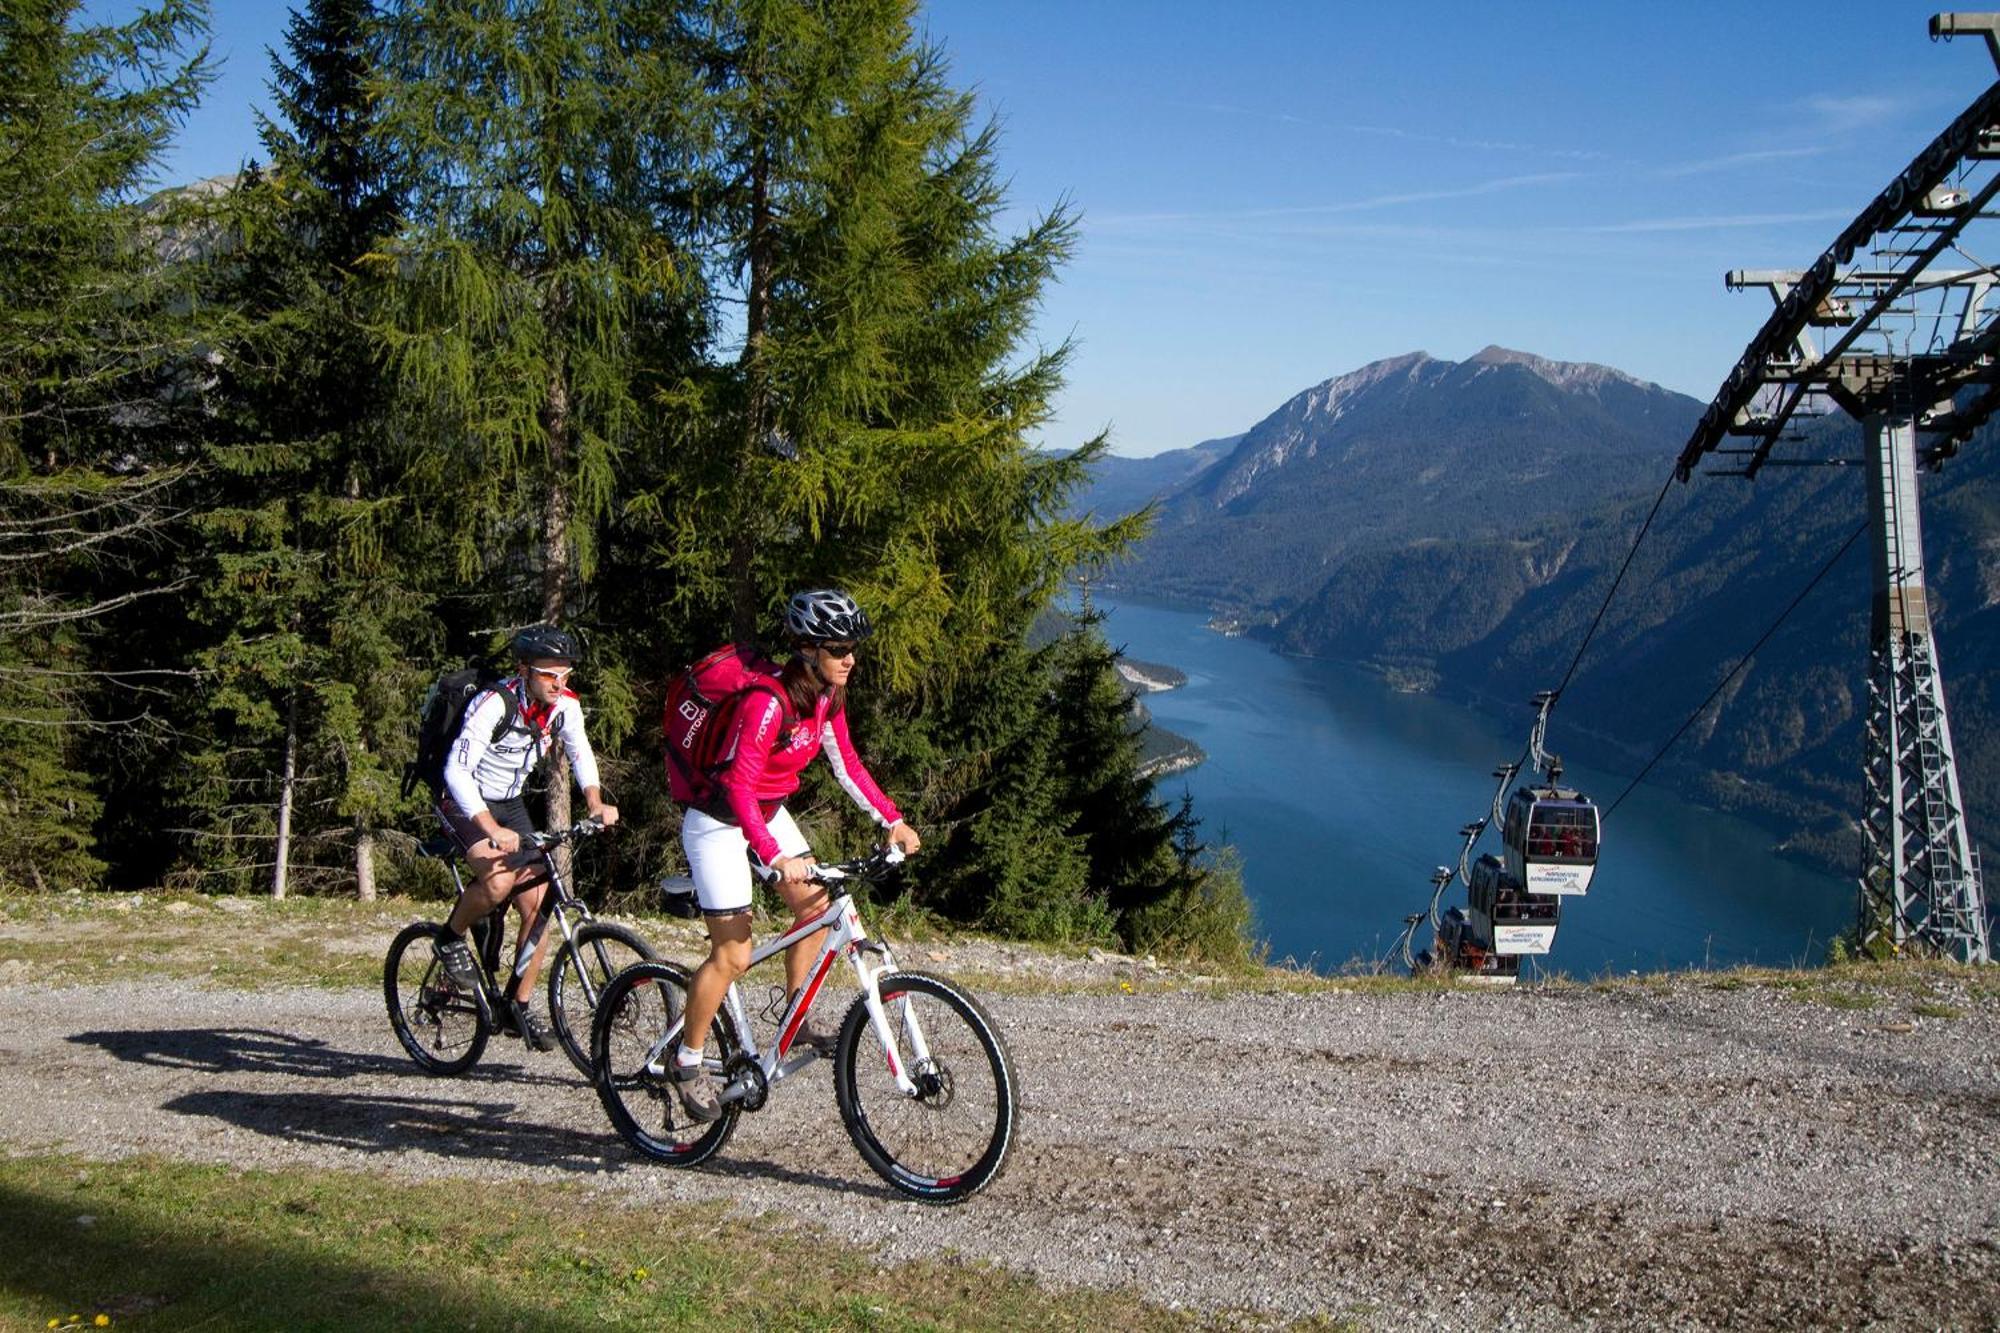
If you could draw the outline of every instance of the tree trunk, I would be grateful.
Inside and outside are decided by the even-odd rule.
[[[374,857],[375,837],[373,831],[357,816],[356,821],[355,866],[357,881],[357,899],[363,902],[375,902],[377,891]]]
[[[730,557],[732,633],[737,642],[756,638],[761,609],[754,569],[758,546],[757,535],[763,516],[750,485],[750,467],[771,424],[764,352],[770,313],[774,242],[770,212],[770,164],[768,150],[760,148],[753,161],[746,303],[746,336],[741,362],[746,384],[744,427],[737,460],[736,517]]]
[[[564,365],[559,358],[549,379],[542,417],[549,458],[549,478],[544,521],[542,587],[542,620],[560,625],[565,611],[571,567],[569,529],[573,510],[567,468],[570,449],[570,393]],[[566,754],[558,749],[549,773],[546,818],[549,830],[561,830],[571,823],[572,801]],[[556,851],[556,867],[567,881],[571,872],[571,851],[566,845]],[[567,305],[560,287],[551,300],[551,320],[559,321]]]
[[[297,761],[297,691],[293,690],[288,697],[285,746],[282,767],[274,868],[271,895],[274,899],[284,899],[287,893],[290,830]]]

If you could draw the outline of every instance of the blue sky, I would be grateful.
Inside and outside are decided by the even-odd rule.
[[[1707,400],[1768,311],[1768,297],[1722,290],[1726,268],[1804,266],[1996,73],[1982,41],[1930,42],[1924,23],[1939,5],[1905,0],[1605,3],[1179,3],[1175,0],[932,0],[920,19],[1000,126],[1016,224],[1064,199],[1082,214],[1081,248],[1045,305],[1040,337],[1079,346],[1047,443],[1075,443],[1108,426],[1116,453],[1146,454],[1245,429],[1297,391],[1373,360],[1416,349],[1457,360],[1492,342],[1562,359],[1599,361]],[[266,0],[212,0],[222,75],[174,150],[171,179],[229,172],[256,149],[250,106],[265,99],[266,48],[281,44],[286,6]],[[131,4],[98,0],[92,11],[115,16]]]

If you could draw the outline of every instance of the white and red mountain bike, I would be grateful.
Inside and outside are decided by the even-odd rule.
[[[1017,1088],[1008,1053],[990,1018],[970,994],[946,978],[899,970],[887,945],[867,935],[844,880],[874,881],[902,857],[892,848],[861,861],[816,866],[813,878],[829,887],[832,901],[818,917],[752,950],[753,966],[823,927],[829,930],[806,982],[778,1015],[772,1043],[761,1050],[737,986],[732,985],[703,1045],[708,1070],[720,1085],[721,1116],[706,1124],[688,1117],[669,1076],[670,1046],[681,1033],[690,970],[664,960],[639,962],[617,974],[604,989],[593,1025],[591,1046],[598,1097],[621,1136],[641,1153],[673,1166],[703,1163],[725,1146],[743,1112],[762,1109],[777,1084],[819,1057],[796,1043],[808,1010],[824,995],[829,974],[844,957],[861,987],[840,1028],[832,1072],[839,1113],[860,1154],[892,1187],[921,1200],[951,1204],[969,1197],[1000,1174],[1011,1146],[1017,1115]]]

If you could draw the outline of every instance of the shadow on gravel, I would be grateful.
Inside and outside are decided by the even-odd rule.
[[[609,1136],[579,1133],[573,1126],[513,1118],[511,1104],[359,1095],[214,1091],[187,1094],[163,1104],[163,1111],[214,1119],[294,1144],[322,1145],[369,1153],[419,1152],[440,1157],[498,1161],[577,1172],[601,1172],[620,1154]]]
[[[851,1155],[855,1176],[838,1176],[819,1171],[788,1167],[768,1160],[732,1159],[725,1154],[702,1164],[697,1170],[702,1174],[750,1181],[777,1182],[890,1203],[909,1203],[908,1196],[896,1192],[876,1177],[858,1155]],[[638,1165],[648,1165],[647,1161],[634,1154],[631,1160]]]
[[[408,1060],[376,1053],[345,1050],[321,1040],[270,1029],[149,1029],[76,1033],[67,1039],[75,1044],[96,1046],[119,1060],[169,1068],[204,1070],[219,1073],[266,1073],[313,1079],[343,1079],[356,1076],[406,1075],[431,1079]],[[476,1066],[456,1080],[553,1087],[581,1084],[580,1079],[526,1071],[518,1067],[496,1063],[492,1066]]]

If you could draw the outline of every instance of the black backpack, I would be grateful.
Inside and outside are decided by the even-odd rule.
[[[503,675],[486,665],[474,664],[445,673],[429,687],[418,710],[416,757],[405,766],[401,792],[406,800],[420,782],[429,789],[435,801],[444,794],[444,769],[446,757],[462,728],[467,709],[474,699],[503,680]],[[519,704],[511,691],[501,690],[500,694],[505,702],[505,715],[492,734],[495,741],[517,724]]]

